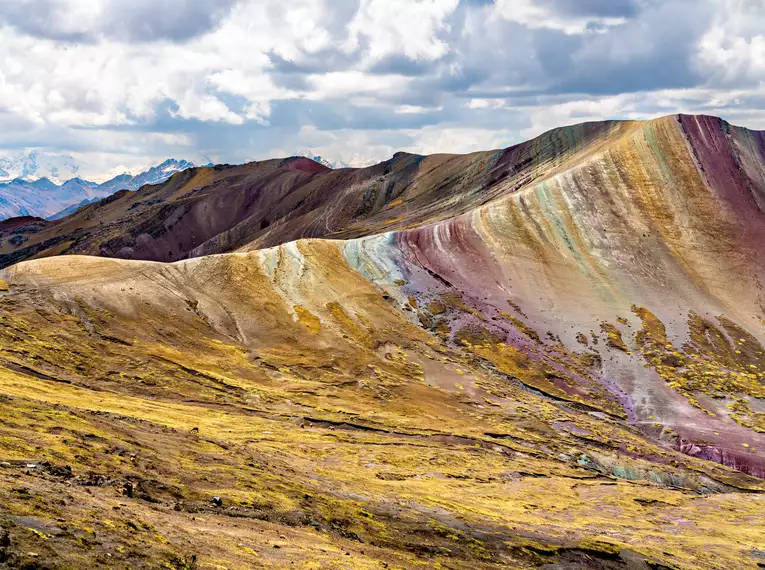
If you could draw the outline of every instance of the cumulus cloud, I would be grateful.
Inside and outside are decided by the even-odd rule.
[[[715,16],[713,24],[701,37],[699,47],[698,66],[709,73],[714,80],[733,88],[740,87],[744,84],[761,86],[765,80],[765,4],[738,0],[718,0],[715,4]]]
[[[511,144],[552,127],[584,120],[650,117],[679,111],[716,113],[754,127],[765,127],[765,6],[745,0],[293,0],[64,0],[0,0],[0,154],[38,147],[86,159],[93,174],[124,164],[145,164],[172,155],[199,161],[239,162],[310,148],[332,159],[361,164],[385,158],[397,150],[416,152],[460,152]]]
[[[410,59],[432,61],[446,54],[450,46],[439,37],[439,32],[446,27],[445,18],[454,12],[460,0],[425,0],[409,2],[391,2],[387,0],[367,0],[361,3],[355,16],[348,26],[349,37],[341,49],[354,51],[364,44],[366,61],[375,62],[388,56],[400,54]]]
[[[39,38],[71,42],[96,42],[103,39],[131,42],[182,41],[203,34],[216,26],[235,4],[236,0],[163,0],[159,2],[152,0],[0,0],[0,22],[21,32]]]
[[[624,11],[623,2],[617,2],[609,7],[605,2],[590,0],[581,4],[577,4],[560,0],[496,0],[494,5],[496,16],[511,21],[518,23],[530,29],[550,29],[562,32],[566,34],[582,34],[595,31],[604,31],[608,28],[622,24],[626,21]]]

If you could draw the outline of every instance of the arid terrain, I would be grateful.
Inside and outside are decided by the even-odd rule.
[[[55,569],[105,568],[568,569],[752,569],[765,564],[765,136],[712,117],[679,115],[650,121],[592,123],[557,129],[513,148],[465,155],[398,155],[372,168],[332,170],[303,157],[186,170],[160,185],[119,193],[60,220],[11,219],[0,225],[0,568]]]

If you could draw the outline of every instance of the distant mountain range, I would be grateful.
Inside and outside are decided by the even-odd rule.
[[[19,156],[14,158],[0,157],[0,183],[6,183],[19,179],[30,181],[46,178],[55,184],[62,185],[68,180],[75,178],[80,169],[71,156],[33,151],[28,154]]]
[[[145,185],[162,183],[178,172],[194,167],[193,163],[183,160],[170,159],[135,176],[125,173],[100,184],[77,177],[66,178],[77,173],[79,168],[71,157],[33,152],[23,157],[14,159],[0,158],[0,220],[23,215],[51,219],[56,219],[74,212],[78,208],[122,190],[136,190]]]
[[[335,161],[333,162],[320,155],[315,155],[312,151],[308,150],[304,150],[300,151],[297,151],[292,154],[292,156],[308,158],[331,169],[349,168],[351,166],[345,162],[339,161]]]
[[[194,167],[194,163],[184,160],[170,159],[137,175],[121,174],[103,183],[91,182],[76,175],[81,170],[72,156],[33,151],[28,154],[14,158],[0,157],[0,220],[23,216],[39,217],[51,220],[59,219],[73,213],[79,208],[122,190],[136,190],[145,185],[162,183],[176,173]],[[331,169],[349,168],[348,164],[341,161],[331,161],[309,150],[295,151],[294,156],[306,157]]]

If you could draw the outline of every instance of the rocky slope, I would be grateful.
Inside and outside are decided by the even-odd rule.
[[[598,124],[558,130],[516,148],[461,157],[400,155],[375,169],[332,172],[304,159],[189,171],[154,189],[155,205],[146,189],[84,208],[94,214],[49,224],[34,219],[9,222],[3,230],[42,244],[58,235],[78,237],[34,252],[41,256],[95,247],[104,254],[153,258],[180,236],[196,236],[176,253],[201,256],[172,264],[68,255],[28,261],[0,270],[0,404],[5,421],[0,427],[0,564],[51,567],[285,568],[299,566],[350,568],[754,568],[765,561],[761,533],[765,520],[765,311],[762,297],[765,178],[765,136],[711,118],[682,116],[644,122]],[[103,250],[118,228],[132,228],[119,249]],[[225,219],[225,204],[248,211]]]

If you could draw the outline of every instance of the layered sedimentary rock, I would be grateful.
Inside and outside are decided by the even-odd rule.
[[[384,163],[364,169],[330,169],[307,158],[297,157],[256,162],[238,166],[223,165],[186,170],[161,185],[146,187],[136,192],[121,192],[60,220],[19,228],[14,220],[0,224],[0,268],[26,259],[65,254],[83,254],[132,259],[167,261],[232,251],[242,246],[268,247],[307,237],[351,238],[449,219],[523,186],[608,143],[629,125],[625,123],[593,123],[553,130],[532,141],[507,149],[463,155],[420,156],[400,152]],[[10,232],[5,223],[15,225]]]
[[[391,187],[330,185],[324,177],[363,177],[359,171],[309,172],[301,161],[293,191],[312,207],[261,228],[254,213],[242,228],[216,233],[201,249],[239,251],[171,263],[73,256],[28,261],[0,270],[0,406],[7,421],[0,429],[6,460],[0,474],[10,561],[21,562],[30,550],[54,564],[217,566],[423,567],[750,568],[761,562],[765,465],[765,314],[762,296],[765,177],[765,137],[712,118],[682,116],[647,122],[611,123],[563,129],[513,149],[463,157],[397,157],[381,171]],[[327,191],[325,202],[303,188],[314,183]],[[286,177],[279,162],[268,176]]]

